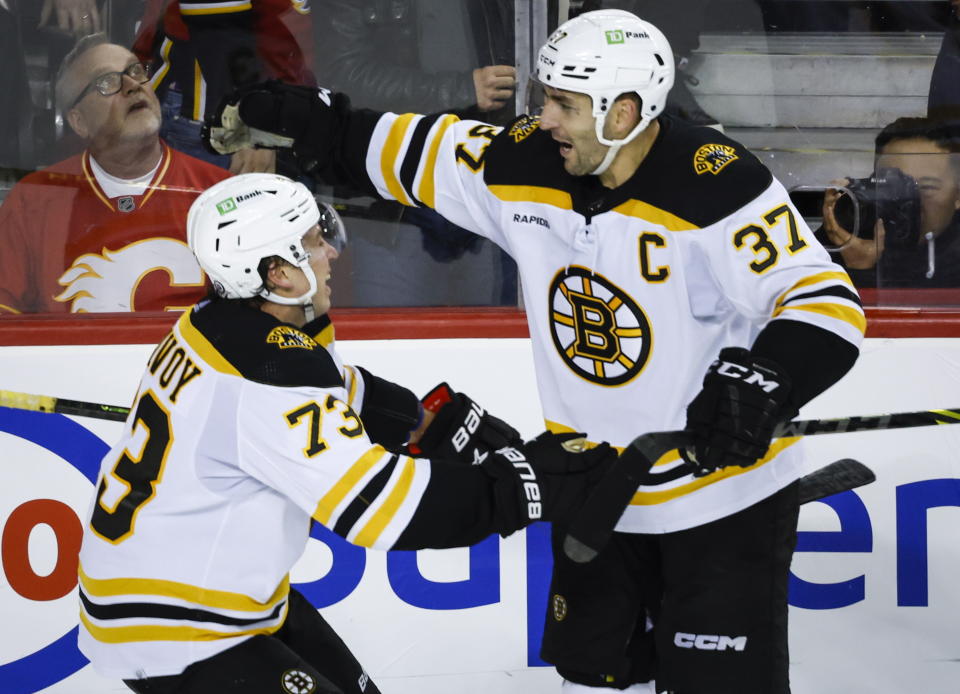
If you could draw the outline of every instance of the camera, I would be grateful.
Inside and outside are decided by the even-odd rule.
[[[920,217],[920,197],[918,184],[914,179],[897,168],[880,168],[869,177],[849,180],[846,192],[838,198],[834,210],[837,221],[841,227],[863,238],[873,238],[876,220],[880,218],[884,222],[886,248],[912,248],[917,246],[921,232]]]

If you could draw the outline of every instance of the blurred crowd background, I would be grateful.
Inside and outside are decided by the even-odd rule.
[[[960,0],[873,2],[840,0],[239,0],[0,0],[0,53],[5,63],[0,111],[0,318],[23,313],[179,311],[203,296],[205,279],[186,246],[184,223],[188,206],[200,191],[227,176],[250,171],[274,171],[302,178],[291,158],[270,150],[245,150],[228,157],[211,155],[200,145],[200,124],[231,88],[269,78],[345,91],[355,106],[395,112],[448,112],[502,126],[524,111],[531,60],[551,29],[580,12],[609,7],[629,10],[659,26],[671,41],[678,72],[667,110],[675,117],[722,131],[749,147],[787,187],[806,221],[862,290],[867,304],[960,306],[960,248],[956,240],[960,191]],[[302,179],[343,216],[351,240],[331,279],[337,307],[438,306],[523,306],[513,261],[489,242],[456,228],[428,210],[412,209]]]

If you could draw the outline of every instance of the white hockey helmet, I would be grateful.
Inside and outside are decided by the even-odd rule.
[[[593,173],[598,174],[606,169],[619,147],[631,141],[663,111],[668,92],[673,87],[675,70],[672,50],[664,34],[653,25],[624,10],[607,9],[583,13],[560,26],[540,49],[535,68],[535,79],[543,86],[585,94],[591,97],[598,141],[611,148],[604,163]],[[636,93],[641,101],[641,120],[624,139],[612,140],[604,137],[603,129],[606,116],[617,97],[628,92]]]
[[[231,299],[260,296],[279,304],[294,305],[309,304],[318,287],[317,279],[309,263],[309,254],[303,249],[302,238],[315,225],[321,221],[321,211],[312,194],[303,184],[275,174],[251,173],[227,178],[203,192],[192,204],[187,219],[188,244],[212,282],[218,296]],[[278,256],[304,271],[310,290],[298,297],[280,297],[265,287],[258,271],[261,259]],[[328,223],[338,227],[342,237],[342,222],[332,207],[324,205],[324,214]]]

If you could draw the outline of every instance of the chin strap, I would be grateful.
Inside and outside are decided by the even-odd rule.
[[[651,119],[642,119],[624,138],[617,140],[610,140],[603,136],[603,125],[606,117],[595,114],[595,125],[597,138],[601,144],[608,146],[608,150],[602,161],[591,173],[591,175],[599,175],[605,172],[612,163],[616,156],[622,146],[627,144],[633,140],[650,125]]]
[[[623,143],[610,145],[603,159],[596,169],[591,172],[591,175],[599,175],[605,172],[613,162]]]
[[[308,280],[309,286],[308,291],[297,297],[289,297],[281,296],[271,291],[265,289],[260,292],[260,296],[267,300],[278,304],[287,305],[301,305],[310,307],[310,314],[307,321],[312,320],[312,313],[313,309],[311,301],[318,290],[318,283],[315,274],[309,264],[309,255],[302,262],[297,264]]]

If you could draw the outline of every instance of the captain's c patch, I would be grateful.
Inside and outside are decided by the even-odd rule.
[[[693,159],[694,169],[697,175],[701,175],[708,172],[715,175],[719,173],[730,163],[740,158],[735,149],[729,145],[715,144],[707,144],[700,147],[696,152]]]
[[[312,350],[318,346],[316,342],[308,335],[290,326],[281,325],[273,328],[267,336],[266,341],[269,344],[277,344],[280,349],[297,348]]]

